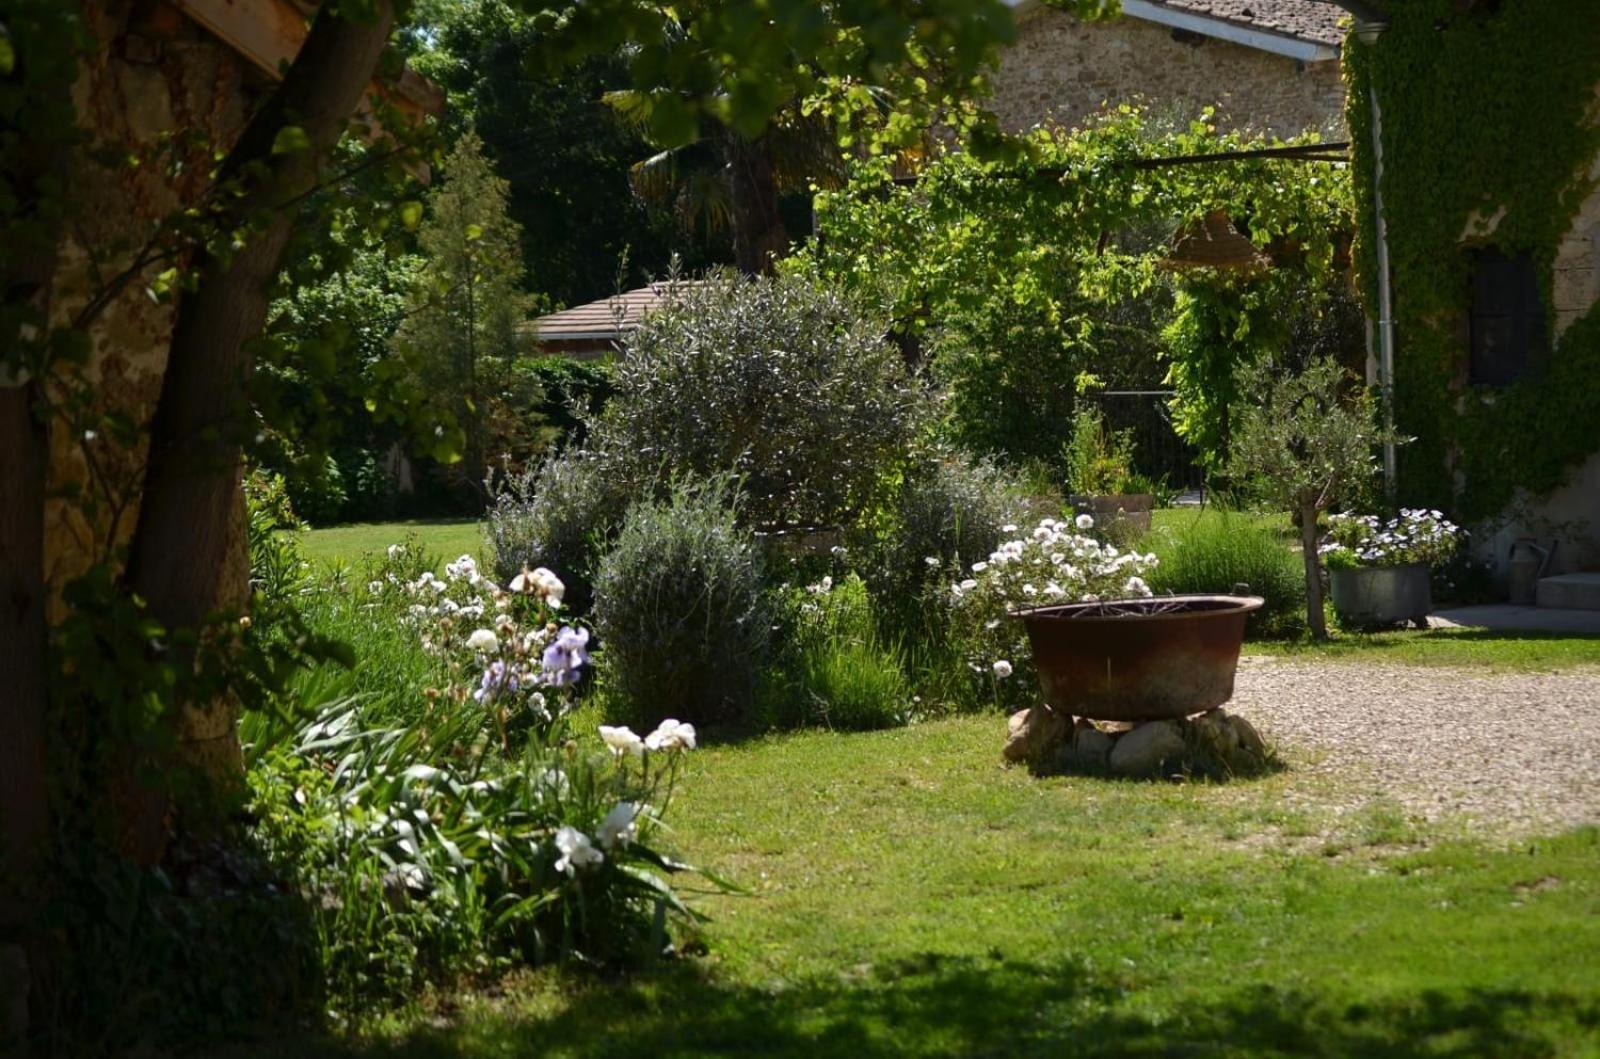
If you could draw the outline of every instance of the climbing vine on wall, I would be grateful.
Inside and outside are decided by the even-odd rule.
[[[1075,400],[1074,380],[1085,371],[1117,385],[1149,386],[1165,377],[1177,392],[1173,422],[1214,467],[1222,462],[1236,369],[1289,347],[1297,318],[1323,311],[1342,279],[1339,246],[1352,221],[1346,168],[1271,159],[1148,167],[1149,160],[1266,147],[1268,142],[1235,132],[1220,133],[1207,119],[1174,126],[1127,105],[1072,132],[1044,129],[1020,139],[1019,150],[998,164],[964,153],[939,154],[920,168],[915,181],[892,181],[897,172],[883,158],[861,165],[846,188],[817,197],[820,237],[802,261],[885,305],[899,332],[920,338],[934,353],[934,372],[951,394],[946,407],[956,439],[976,449],[1047,459],[1060,448]],[[1221,209],[1262,249],[1270,248],[1277,267],[1230,274],[1207,269],[1179,273],[1162,267],[1175,229]],[[1154,378],[1131,375],[1154,362],[1164,356]]]
[[[1535,497],[1558,487],[1574,464],[1595,450],[1600,408],[1600,316],[1592,311],[1561,334],[1542,367],[1509,387],[1489,389],[1468,383],[1466,342],[1472,248],[1492,246],[1507,254],[1530,254],[1548,305],[1557,248],[1595,182],[1590,166],[1600,148],[1595,99],[1600,79],[1600,21],[1582,5],[1519,2],[1469,8],[1455,0],[1407,0],[1392,4],[1390,28],[1371,46],[1351,37],[1344,50],[1350,127],[1356,148],[1355,191],[1361,217],[1355,262],[1370,305],[1377,305],[1369,89],[1375,87],[1380,104],[1385,158],[1383,185],[1396,320],[1396,410],[1399,429],[1417,439],[1402,450],[1399,481],[1402,499],[1426,506],[1449,506],[1467,519],[1491,518],[1505,509],[1522,488]]]

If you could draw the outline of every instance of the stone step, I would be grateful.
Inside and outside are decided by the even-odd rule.
[[[1542,608],[1556,608],[1582,610],[1600,610],[1600,572],[1585,572],[1556,575],[1540,579],[1537,586],[1537,607]]]

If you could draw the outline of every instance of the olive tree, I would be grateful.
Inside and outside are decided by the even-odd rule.
[[[1316,359],[1299,372],[1275,374],[1270,364],[1248,373],[1244,392],[1257,395],[1237,412],[1228,474],[1254,487],[1266,500],[1298,516],[1306,581],[1308,625],[1316,639],[1326,639],[1318,553],[1318,514],[1329,506],[1358,496],[1379,470],[1374,450],[1387,436],[1377,425],[1372,394],[1331,359]]]
[[[677,285],[633,333],[616,368],[616,392],[591,430],[590,447],[607,456],[631,482],[646,483],[663,472],[708,477],[729,472],[741,479],[744,521],[756,529],[775,531],[841,526],[874,504],[887,467],[906,453],[917,421],[920,394],[895,347],[884,339],[884,323],[862,313],[843,295],[801,275],[749,279],[721,273],[703,281]]]

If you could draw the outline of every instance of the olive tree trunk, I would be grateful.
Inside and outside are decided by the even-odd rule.
[[[1313,501],[1302,500],[1299,508],[1301,541],[1306,582],[1308,626],[1314,639],[1326,640],[1328,636],[1323,603],[1320,563],[1318,552],[1318,508]]]
[[[252,119],[222,167],[218,180],[237,182],[242,192],[226,222],[253,227],[245,244],[226,258],[198,250],[192,266],[199,284],[181,300],[151,434],[147,474],[125,577],[127,585],[147,601],[151,614],[171,629],[199,627],[217,607],[243,602],[247,591],[241,479],[241,439],[250,427],[247,385],[252,369],[248,343],[263,331],[269,303],[269,286],[281,268],[299,200],[315,187],[325,156],[338,139],[374,73],[394,20],[391,5],[383,1],[369,21],[345,20],[324,4],[282,84]],[[173,719],[179,739],[178,761],[161,765],[193,765],[213,780],[237,774],[239,755],[232,703],[181,703]],[[137,783],[122,809],[124,852],[143,862],[158,858],[164,842],[165,793],[150,783]],[[298,127],[302,135],[279,137],[285,127]]]

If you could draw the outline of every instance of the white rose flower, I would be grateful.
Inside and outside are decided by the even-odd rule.
[[[491,629],[481,628],[474,631],[469,637],[467,642],[469,647],[479,651],[487,652],[496,650],[499,645],[498,637]]]

